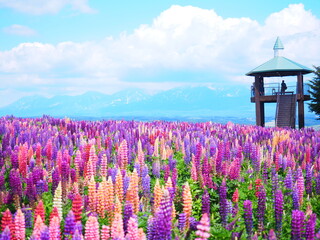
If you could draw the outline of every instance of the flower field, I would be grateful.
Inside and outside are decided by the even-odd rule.
[[[0,227],[0,239],[129,239],[151,239],[320,239],[320,173],[320,132],[312,129],[294,130],[229,124],[173,122],[158,121],[150,122],[122,121],[75,121],[68,119],[58,119],[46,116],[36,119],[22,119],[11,117],[0,118]]]

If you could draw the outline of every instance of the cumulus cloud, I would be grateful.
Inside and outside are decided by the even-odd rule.
[[[4,28],[3,31],[9,34],[15,35],[26,36],[32,36],[36,34],[36,31],[32,29],[27,26],[16,24],[14,24],[10,26]]]
[[[91,13],[95,11],[88,5],[88,0],[44,0],[46,1],[40,0],[0,0],[0,7],[4,7],[11,8],[17,11],[25,13],[37,15],[46,14],[53,14],[58,12],[63,8],[66,6],[71,6],[73,10],[79,11],[85,13]]]
[[[292,4],[281,11],[270,15],[263,24],[249,18],[223,18],[214,11],[190,6],[172,6],[155,18],[151,24],[141,25],[130,34],[123,33],[118,37],[108,37],[98,42],[63,42],[55,45],[42,43],[23,43],[10,50],[0,52],[0,72],[10,75],[14,82],[3,79],[2,84],[13,87],[19,75],[30,80],[20,84],[32,84],[62,91],[76,92],[88,90],[96,90],[115,91],[121,88],[138,86],[151,90],[160,86],[165,81],[165,88],[182,85],[174,79],[162,79],[160,83],[158,78],[152,77],[161,71],[181,71],[208,72],[215,76],[220,76],[219,79],[211,78],[211,83],[229,82],[230,84],[239,83],[247,84],[253,80],[245,77],[244,74],[273,56],[273,46],[275,39],[279,34],[285,47],[283,55],[291,59],[309,67],[319,62],[320,43],[320,20],[309,11],[305,10],[303,4]],[[127,77],[138,72],[142,77],[145,72],[148,79],[142,84],[135,78]],[[209,79],[199,80],[202,84]]]

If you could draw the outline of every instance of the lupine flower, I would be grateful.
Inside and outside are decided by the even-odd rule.
[[[61,237],[60,228],[60,221],[58,217],[56,216],[54,216],[52,220],[50,222],[49,228],[49,232],[50,240],[59,240],[61,239],[60,235]]]
[[[85,234],[84,238],[89,240],[94,239],[99,239],[99,224],[97,218],[91,215],[88,219],[85,226]]]
[[[0,236],[0,239],[3,240],[10,240],[11,238],[11,233],[9,228],[8,226],[6,227],[5,228]]]
[[[75,228],[75,218],[74,214],[71,209],[65,218],[64,235],[66,237],[70,236],[69,237],[73,236]]]
[[[210,214],[210,196],[206,188],[204,191],[204,193],[202,197],[202,214],[207,213],[209,216]]]
[[[220,187],[219,193],[220,201],[219,200],[220,208],[220,213],[222,224],[225,227],[227,223],[227,188],[225,179],[223,179],[223,180]]]
[[[299,204],[301,205],[303,202],[303,196],[305,187],[304,184],[304,180],[303,176],[299,176],[297,179],[297,187],[299,199]]]
[[[197,224],[197,228],[196,235],[199,237],[194,239],[196,240],[205,240],[209,238],[210,236],[210,221],[209,217],[207,213],[204,213],[198,225]]]
[[[114,217],[114,221],[112,222],[111,229],[111,238],[114,239],[124,239],[124,233],[123,224],[122,215],[120,213],[116,213]]]
[[[264,225],[264,219],[266,207],[266,193],[265,189],[263,185],[261,185],[260,188],[258,198],[258,207],[257,211],[258,225],[258,229],[260,232],[263,231]]]
[[[11,235],[13,234],[14,230],[14,223],[12,219],[12,215],[9,209],[6,209],[6,210],[3,214],[1,221],[1,230],[4,231],[6,227],[9,227],[9,229],[11,233]]]
[[[190,228],[189,227],[189,219],[191,215],[192,211],[192,197],[189,185],[187,181],[184,186],[182,195],[183,207],[183,211],[186,215],[186,229]]]
[[[311,164],[309,164],[311,163],[307,164],[306,169],[306,181],[305,186],[306,192],[310,197],[312,194],[312,179],[313,175],[312,171],[313,169]]]
[[[128,164],[128,148],[127,141],[124,139],[120,144],[118,151],[118,164],[121,170],[122,169],[126,169],[126,168]]]
[[[314,212],[309,218],[306,224],[306,230],[305,234],[306,240],[311,240],[315,239],[315,233],[316,219],[316,215]]]
[[[101,231],[101,238],[102,240],[106,239],[110,239],[111,236],[110,231],[110,226],[103,225]]]
[[[82,217],[81,218],[82,210],[82,198],[80,194],[76,194],[74,197],[73,201],[72,202],[72,212],[74,213],[75,221],[78,222],[76,221],[81,221]]]
[[[274,205],[275,210],[275,214],[276,230],[277,235],[279,236],[281,235],[282,227],[283,208],[283,196],[282,191],[278,189],[277,191],[276,189]]]
[[[124,199],[124,195],[123,182],[123,178],[121,173],[119,169],[117,171],[115,183],[114,188],[115,194],[119,199],[121,203]]]
[[[296,187],[293,188],[292,197],[292,206],[294,210],[298,210],[300,205],[299,200],[299,196],[298,191]]]
[[[133,216],[132,218],[131,216],[128,222],[128,231],[126,235],[126,238],[132,240],[140,240],[139,236],[138,223],[136,217]]]
[[[163,192],[158,179],[156,179],[156,182],[154,188],[154,201],[153,210],[155,213],[160,205],[161,200]]]
[[[286,177],[284,181],[284,183],[287,189],[288,189],[292,190],[293,186],[293,184],[292,171],[290,167],[287,173]]]
[[[24,240],[25,238],[25,218],[23,213],[20,208],[19,208],[16,213],[14,221],[14,235],[17,240]]]
[[[248,235],[248,239],[251,239],[253,227],[252,209],[252,202],[249,200],[245,200],[244,203],[244,217],[246,229],[247,235]]]
[[[53,207],[56,207],[58,211],[59,215],[59,219],[62,219],[62,195],[61,182],[60,182],[56,190],[55,191],[54,197],[53,200]]]
[[[304,214],[302,211],[298,210],[293,210],[292,212],[292,216],[291,229],[292,227],[291,235],[291,239],[293,240],[297,240],[302,239],[303,230]]]

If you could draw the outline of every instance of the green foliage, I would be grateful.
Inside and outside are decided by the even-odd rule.
[[[46,222],[47,226],[49,224],[50,214],[52,212],[53,208],[53,194],[52,196],[51,192],[44,192],[42,195],[43,205],[44,203],[45,213]]]
[[[311,99],[311,103],[309,103],[308,102],[310,111],[314,112],[317,116],[318,114],[318,120],[320,120],[320,66],[316,67],[315,65],[314,67],[315,69],[313,73],[315,74],[315,76],[310,82],[308,85],[309,85],[310,89],[309,91]]]

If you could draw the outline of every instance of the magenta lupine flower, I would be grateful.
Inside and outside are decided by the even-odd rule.
[[[278,189],[275,193],[274,205],[275,211],[276,232],[278,237],[281,236],[282,226],[283,208],[283,195],[282,191]]]
[[[306,224],[306,231],[305,236],[306,238],[304,239],[308,240],[312,240],[315,239],[315,233],[316,219],[317,221],[316,216],[316,215],[314,212],[309,218]]]
[[[293,210],[292,212],[292,216],[291,229],[292,227],[291,235],[291,239],[294,240],[298,240],[302,239],[303,230],[304,218],[304,214],[302,211],[298,210]]]
[[[246,229],[247,235],[248,235],[248,239],[251,239],[253,227],[252,209],[252,202],[249,200],[245,200],[244,203],[244,217]]]
[[[219,191],[220,203],[219,201],[220,207],[220,213],[222,224],[225,227],[227,223],[227,188],[225,179],[223,179],[223,180],[220,187]]]

